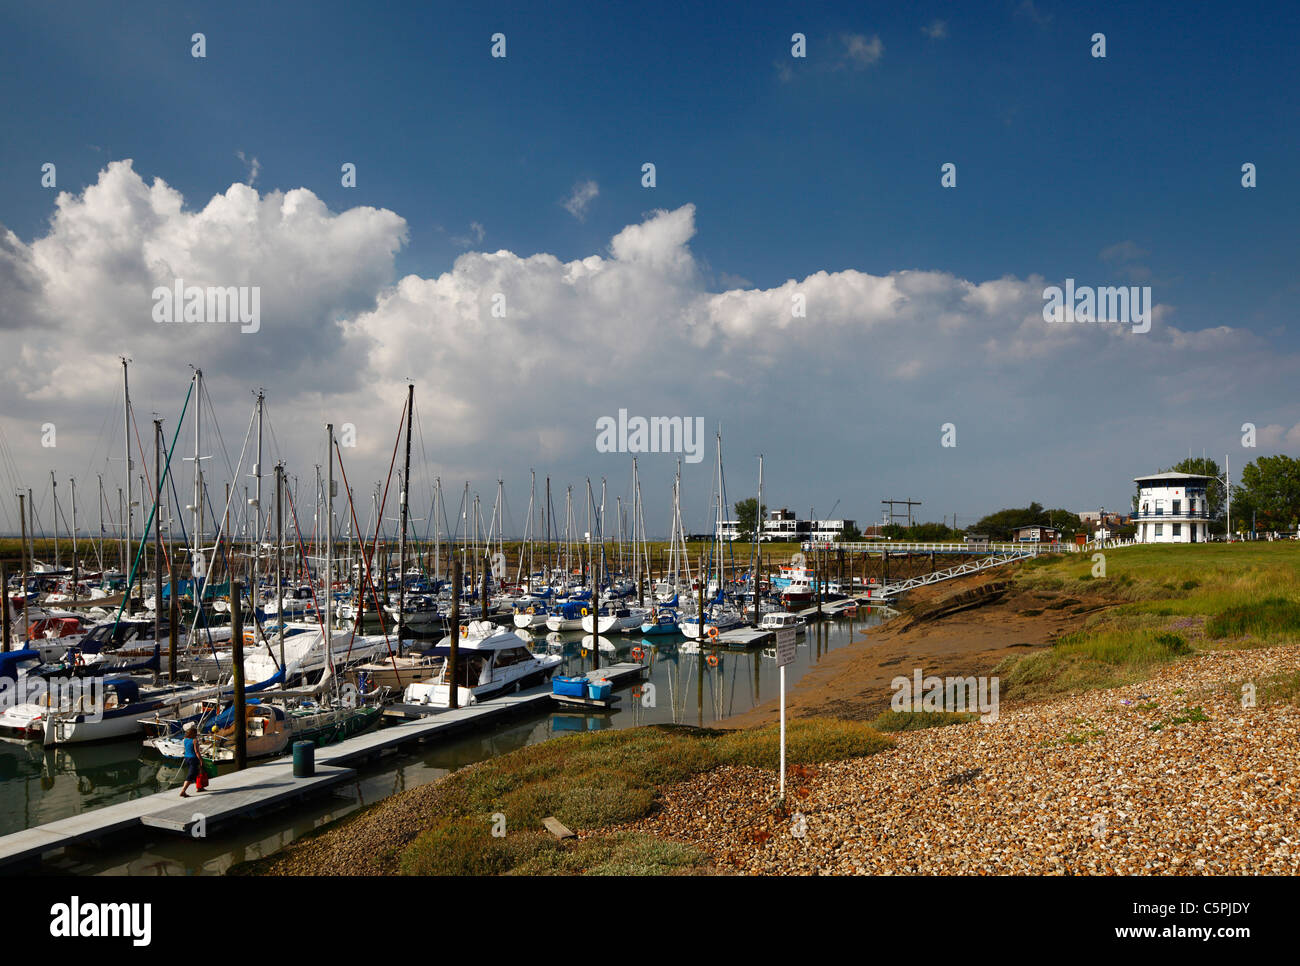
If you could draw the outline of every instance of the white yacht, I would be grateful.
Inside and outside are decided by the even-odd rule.
[[[499,629],[486,622],[477,621],[466,627],[459,640],[455,683],[448,680],[449,669],[445,664],[433,680],[409,684],[402,699],[407,703],[437,707],[449,707],[452,683],[457,687],[458,706],[464,707],[509,692],[514,692],[550,679],[563,660],[559,655],[537,655],[527,646],[531,639],[524,630],[507,631]],[[434,651],[445,658],[450,652],[449,641],[443,641]]]

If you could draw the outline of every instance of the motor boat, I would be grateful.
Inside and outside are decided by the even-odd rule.
[[[434,648],[433,655],[444,658],[444,665],[433,680],[407,685],[403,700],[409,704],[443,707],[450,707],[451,687],[456,686],[458,705],[462,707],[548,681],[564,659],[558,655],[537,655],[530,648],[531,637],[523,630],[504,631],[484,622],[473,622],[459,639],[454,682],[449,679],[450,669],[445,660],[450,654],[449,642],[441,643]]]

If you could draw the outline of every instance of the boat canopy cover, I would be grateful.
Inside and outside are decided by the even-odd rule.
[[[139,684],[131,678],[113,678],[105,680],[105,687],[115,690],[122,704],[133,702],[139,697]]]
[[[0,678],[14,680],[17,676],[18,665],[30,659],[40,663],[40,652],[33,649],[25,649],[0,653]]]
[[[494,652],[505,647],[518,646],[525,646],[524,642],[518,637],[507,632],[488,638],[475,639],[471,641],[462,640],[458,647],[458,653],[477,652]],[[445,657],[450,655],[450,645],[439,645],[422,652],[427,656],[440,656]]]
[[[235,706],[232,702],[213,720],[213,724],[219,729],[229,728],[235,721]],[[277,720],[283,720],[283,712],[274,705],[267,705],[268,709],[274,713]],[[250,699],[246,699],[246,706],[260,706],[260,699]]]

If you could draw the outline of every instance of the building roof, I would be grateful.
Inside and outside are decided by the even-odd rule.
[[[1215,479],[1215,477],[1205,475],[1176,472],[1165,472],[1140,476],[1134,479],[1135,483],[1146,481],[1165,480],[1193,480],[1197,479],[1206,480]]]

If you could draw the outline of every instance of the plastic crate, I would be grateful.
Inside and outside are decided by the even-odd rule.
[[[587,698],[594,700],[607,700],[612,690],[612,683],[604,678],[598,681],[588,683],[587,688]]]
[[[575,697],[584,697],[586,693],[587,678],[580,676],[568,677],[564,676],[553,677],[553,694],[562,696]]]

